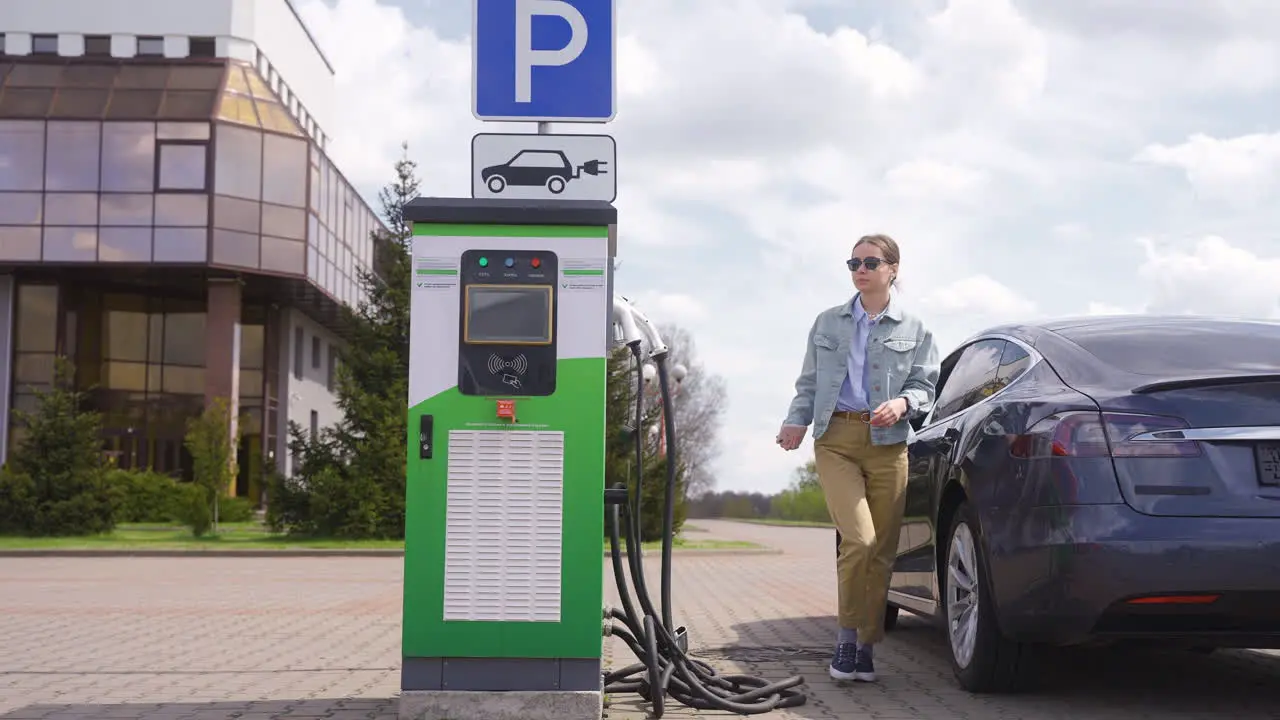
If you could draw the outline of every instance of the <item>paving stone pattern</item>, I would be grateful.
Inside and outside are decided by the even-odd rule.
[[[395,718],[399,660],[401,561],[396,558],[44,558],[0,558],[0,720],[264,720],[280,718],[350,720]],[[1280,720],[1280,656],[1244,651],[1209,656],[1133,651],[1056,652],[1043,661],[1043,687],[1021,696],[973,697],[957,689],[951,677],[942,634],[907,616],[877,653],[881,682],[873,686],[836,684],[824,674],[834,632],[832,538],[830,530],[693,521],[704,536],[758,541],[784,551],[780,554],[677,557],[674,579],[677,621],[689,627],[693,649],[721,672],[743,672],[774,679],[802,673],[809,704],[764,716],[778,720],[833,718],[985,718],[1047,720],[1054,718],[1216,718]],[[638,720],[648,715],[633,696],[613,697],[608,720]],[[621,640],[608,641],[609,663],[616,668],[635,661]],[[665,718],[732,717],[668,706]],[[657,601],[659,577],[656,555],[645,559],[651,591]]]

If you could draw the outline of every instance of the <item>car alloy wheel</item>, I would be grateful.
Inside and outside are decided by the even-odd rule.
[[[981,597],[980,586],[981,580],[973,533],[966,522],[959,522],[954,527],[948,552],[947,567],[946,600],[947,627],[953,656],[959,668],[967,668],[972,661],[978,638],[978,628]]]

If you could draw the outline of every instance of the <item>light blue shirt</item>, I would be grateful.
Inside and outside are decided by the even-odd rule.
[[[847,359],[847,371],[837,399],[836,410],[851,412],[870,411],[869,399],[869,374],[866,361],[867,342],[873,323],[857,296],[852,300],[852,309],[855,319],[853,336],[850,341]]]

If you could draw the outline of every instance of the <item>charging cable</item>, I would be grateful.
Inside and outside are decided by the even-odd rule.
[[[669,386],[668,349],[651,321],[623,297],[614,295],[613,316],[636,363],[635,426],[632,430],[635,442],[635,492],[631,494],[622,482],[606,490],[606,502],[610,505],[609,522],[611,558],[622,609],[609,608],[606,633],[622,638],[641,662],[605,674],[605,693],[635,692],[651,705],[654,718],[662,718],[668,697],[691,709],[721,710],[748,716],[805,704],[806,696],[792,689],[804,683],[802,675],[774,682],[750,675],[719,675],[710,665],[690,656],[687,629],[672,626],[671,573],[677,461],[674,414]],[[656,366],[664,419],[666,478],[662,535],[661,612],[653,605],[644,576],[640,536],[643,469],[644,365],[641,346],[648,340],[650,357]],[[635,587],[635,602],[628,586],[620,545],[624,542],[630,578]]]

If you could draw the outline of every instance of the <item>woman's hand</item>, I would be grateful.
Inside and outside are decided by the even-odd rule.
[[[870,422],[872,426],[885,427],[894,425],[900,421],[907,411],[907,402],[905,398],[899,397],[881,404],[873,413]]]
[[[806,427],[797,425],[786,425],[784,424],[778,434],[776,441],[783,449],[789,451],[794,450],[799,447],[806,433]]]

